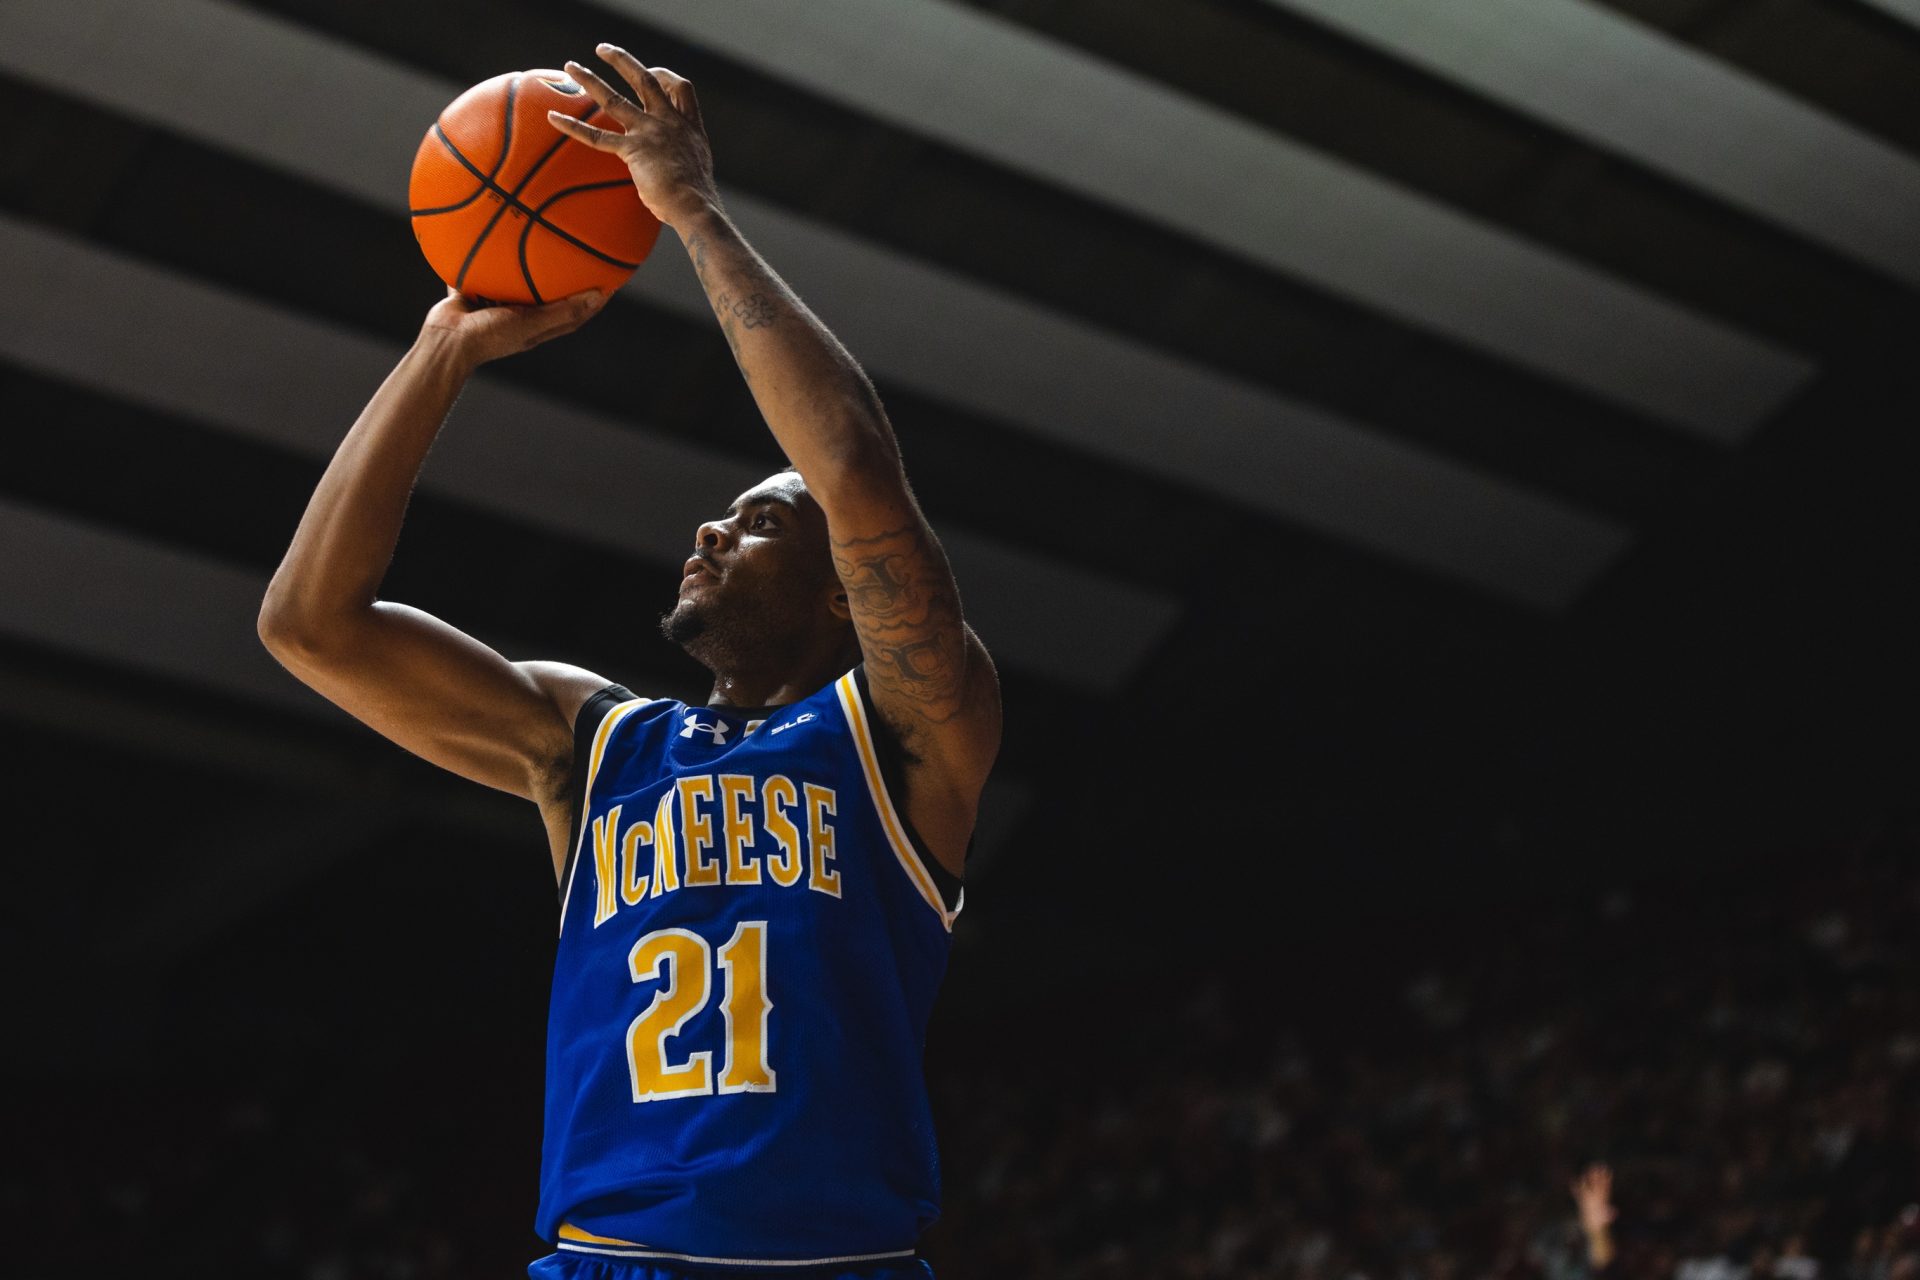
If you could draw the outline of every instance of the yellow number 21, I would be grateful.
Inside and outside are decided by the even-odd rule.
[[[637,941],[628,956],[632,982],[666,978],[647,1009],[630,1024],[626,1045],[634,1102],[713,1094],[711,1050],[693,1051],[684,1063],[668,1064],[665,1045],[710,999],[711,948],[705,939],[687,929],[669,928],[649,933]],[[718,953],[726,981],[721,1010],[726,1025],[726,1055],[717,1090],[720,1094],[775,1091],[776,1076],[766,1060],[767,1019],[772,1006],[766,992],[765,921],[743,921]]]

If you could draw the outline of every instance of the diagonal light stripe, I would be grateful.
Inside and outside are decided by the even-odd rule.
[[[254,622],[267,585],[266,577],[0,498],[0,633],[190,684],[219,689],[268,704],[316,714],[337,714],[323,699],[289,677],[259,644]]]
[[[1071,321],[910,259],[875,252],[851,236],[791,218],[768,220],[735,208],[745,229],[804,297],[817,299],[849,346],[874,369],[914,368],[914,388],[1013,422],[1078,449],[1165,476],[1511,598],[1551,609],[1565,605],[1626,546],[1624,528],[1302,403]],[[929,344],[929,331],[949,336]]]
[[[1626,530],[1300,404],[735,194],[728,204],[759,245],[882,379],[998,417],[1080,449],[1167,476],[1521,602],[1554,609],[1572,599],[1626,544]],[[211,0],[178,0],[165,6],[103,0],[82,10],[47,0],[18,0],[0,12],[0,66],[399,213],[404,207],[405,170],[422,126],[457,89],[304,29]],[[704,322],[711,314],[683,254],[663,249],[635,278],[628,291]],[[242,116],[197,88],[210,57],[234,95],[317,95],[338,105],[320,128],[303,112]],[[970,608],[985,584],[967,583]]]
[[[604,8],[667,28],[809,90],[1155,221],[1370,306],[1718,441],[1737,442],[1808,379],[1808,360],[1592,268],[993,15],[942,0],[593,0]]]
[[[0,324],[0,356],[141,404],[320,460],[329,456],[369,395],[401,355],[401,349],[275,308],[6,217],[0,217],[0,277],[36,302],[30,324]],[[631,555],[646,549],[676,560],[698,526],[767,469],[718,457],[480,377],[468,388],[422,473],[422,487]],[[1165,598],[979,538],[944,534],[977,628],[1008,661],[1077,687],[1112,691],[1127,677],[1171,624],[1178,608]]]
[[[250,575],[232,579],[232,568],[33,507],[0,500],[0,577],[9,587],[0,597],[0,631],[58,651],[105,642],[114,647],[93,656],[152,670],[206,689],[345,724],[346,714],[282,673],[271,684],[220,658],[219,644],[245,631],[267,583]],[[0,725],[16,737],[46,734],[156,757],[279,791],[399,798],[388,766],[305,739],[299,724],[286,720],[286,735],[227,721],[223,712],[162,705],[128,694],[126,683],[84,669],[65,676],[0,666]],[[216,644],[182,649],[188,660],[171,659],[158,671],[159,650],[146,644],[141,630],[154,624],[153,602],[128,602],[124,594],[79,603],[125,607],[124,617],[62,617],[62,595],[73,595],[70,578],[75,569],[95,572],[94,581],[132,580],[172,601],[160,608],[178,610],[180,599],[220,599],[222,582],[238,582],[231,608],[215,604],[205,632]],[[448,778],[450,784],[402,802],[404,815],[495,837],[524,813],[517,798]],[[31,570],[34,563],[59,569],[56,575]]]
[[[1863,0],[1867,3],[1897,18],[1907,21],[1915,26],[1920,28],[1920,0]]]
[[[1658,31],[1583,0],[1475,0],[1470,4],[1437,4],[1424,0],[1267,0],[1477,90],[1508,107],[1543,120],[1913,285],[1920,284],[1920,161]]]

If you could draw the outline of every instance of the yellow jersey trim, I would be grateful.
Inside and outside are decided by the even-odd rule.
[[[948,910],[931,875],[913,846],[893,805],[880,770],[871,730],[853,673],[849,672],[836,681],[836,692],[851,728],[856,748],[873,802],[896,858],[921,896],[939,917],[944,928],[950,932],[960,907]]]
[[[559,932],[564,933],[564,923],[573,885],[578,878],[581,851],[588,834],[588,817],[590,813],[594,786],[607,744],[614,729],[629,714],[653,700],[640,697],[614,705],[604,715],[595,735],[589,758],[587,778],[581,804],[580,827],[575,846],[570,855],[572,871],[561,902]]]
[[[914,1257],[914,1249],[807,1259],[762,1259],[715,1257],[651,1249],[644,1246],[608,1241],[562,1223],[556,1248],[562,1251],[624,1258],[651,1259],[741,1267],[813,1267]]]
[[[632,1248],[644,1248],[634,1242],[593,1234],[566,1222],[562,1222],[558,1229],[559,1240],[622,1246]]]

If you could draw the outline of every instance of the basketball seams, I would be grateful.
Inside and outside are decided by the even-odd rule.
[[[517,101],[520,77],[516,76],[508,84],[504,107],[503,134],[500,151],[486,178],[488,182],[494,181],[506,164],[512,150]]]
[[[518,175],[513,158],[516,139],[524,146],[538,137],[534,125],[535,108],[547,105],[533,88],[521,94],[521,79],[535,73],[525,72],[511,76],[505,85],[499,151],[485,173],[461,147],[484,147],[487,138],[472,110],[452,122],[460,142],[451,135],[445,113],[430,130],[438,145],[427,144],[449,158],[478,183],[471,193],[456,202],[410,210],[410,216],[420,219],[462,214],[487,220],[468,244],[453,279],[456,291],[467,292],[470,280],[476,293],[518,289],[506,281],[515,273],[535,304],[547,301],[535,277],[548,278],[550,289],[556,282],[551,272],[574,252],[627,274],[636,269],[652,243],[618,246],[634,256],[631,261],[601,249],[588,240],[554,221],[548,210],[568,197],[631,185],[628,177],[572,183],[535,201],[540,174],[571,139],[561,134]],[[490,240],[501,219],[510,209],[524,224],[515,249]],[[604,124],[608,118],[599,106],[588,99],[582,111],[567,111],[575,120]],[[549,248],[529,252],[534,227],[543,227],[553,239]],[[459,190],[453,181],[460,170],[452,170],[437,180],[448,196]],[[457,254],[460,232],[455,230],[451,245],[445,232],[438,233],[434,239]],[[489,215],[474,204],[488,194],[500,203]],[[514,116],[526,109],[530,118],[516,131]],[[561,280],[578,275],[577,269],[561,266]],[[562,182],[577,174],[558,172],[569,166],[555,166]],[[507,175],[515,179],[511,191],[501,186]],[[537,76],[545,86],[559,88],[552,80]]]
[[[542,167],[570,141],[564,134],[537,159],[508,196],[502,207],[502,214],[509,208],[516,208],[528,216],[530,227],[534,214],[518,198],[520,194],[534,179]],[[521,255],[522,274],[536,305],[545,301],[526,269],[523,251]],[[596,107],[586,112],[580,119],[590,118]],[[493,229],[489,226],[487,233],[483,233],[482,240]],[[524,249],[524,233],[521,244]]]
[[[520,76],[516,75],[508,84],[506,102],[504,108],[504,134],[499,156],[493,168],[484,180],[486,187],[498,190],[495,180],[509,158],[512,148],[516,102]],[[515,203],[511,193],[503,193],[502,203],[471,245],[454,282],[454,289],[462,291],[467,276],[483,245],[507,210]],[[556,149],[551,149],[536,162],[528,176],[535,172]],[[446,136],[443,129],[440,136]],[[450,138],[447,145],[452,146]]]
[[[493,190],[497,193],[504,195],[493,179],[493,175],[482,173],[445,133],[441,125],[436,121],[434,132],[449,153],[481,183],[480,191]]]
[[[412,218],[430,217],[458,211],[469,206],[489,190],[491,186],[487,176],[474,167],[444,133],[437,121],[431,130],[449,154],[477,180],[477,184],[469,195],[457,203],[421,209],[410,209],[409,213]]]
[[[570,139],[563,135],[535,160],[511,191],[503,190],[495,180],[500,168],[505,164],[511,145],[515,93],[519,84],[517,79],[509,85],[506,109],[506,140],[493,172],[483,177],[484,189],[494,191],[501,199],[501,205],[471,245],[454,282],[455,290],[463,289],[466,278],[481,249],[508,209],[517,209],[531,219],[537,215],[517,198],[543,167]],[[441,130],[439,134],[452,153],[478,175],[477,167],[465,158]],[[588,121],[599,109],[596,104],[589,104],[589,109],[577,118]],[[543,301],[529,276],[527,283],[536,303]]]
[[[616,179],[605,181],[574,185],[551,194],[530,212],[519,239],[518,254],[522,274],[537,304],[544,299],[534,279],[527,257],[529,239],[536,228],[543,229],[588,254],[611,265],[630,271],[637,269],[639,263],[625,261],[603,251],[567,232],[541,216],[550,207],[565,197],[583,192],[626,186],[630,179]]]
[[[630,271],[637,268],[637,263],[629,264],[608,256],[546,222],[541,215],[552,200],[548,199],[537,207],[530,207],[519,197],[532,183],[543,165],[570,140],[563,134],[560,141],[537,161],[511,193],[511,203],[527,217],[518,241],[517,255],[521,276],[536,305],[547,301],[536,283],[527,258],[527,243],[534,226],[545,226],[579,248],[614,265]],[[601,110],[598,105],[590,102],[586,111],[573,118],[589,123]],[[628,179],[613,180],[604,185],[616,185]]]
[[[479,198],[494,184],[494,180],[506,162],[512,147],[518,76],[507,84],[503,132],[499,151],[490,170],[484,174],[468,160],[446,133],[442,118],[435,121],[432,131],[456,160],[479,180],[480,185],[463,200],[455,204],[421,210],[409,210],[412,217],[432,216],[455,211],[466,207]]]

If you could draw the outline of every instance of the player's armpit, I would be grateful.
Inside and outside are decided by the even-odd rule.
[[[521,672],[534,681],[552,703],[565,723],[577,734],[579,714],[589,698],[615,684],[603,676],[575,665],[545,660],[522,660],[512,664]]]

